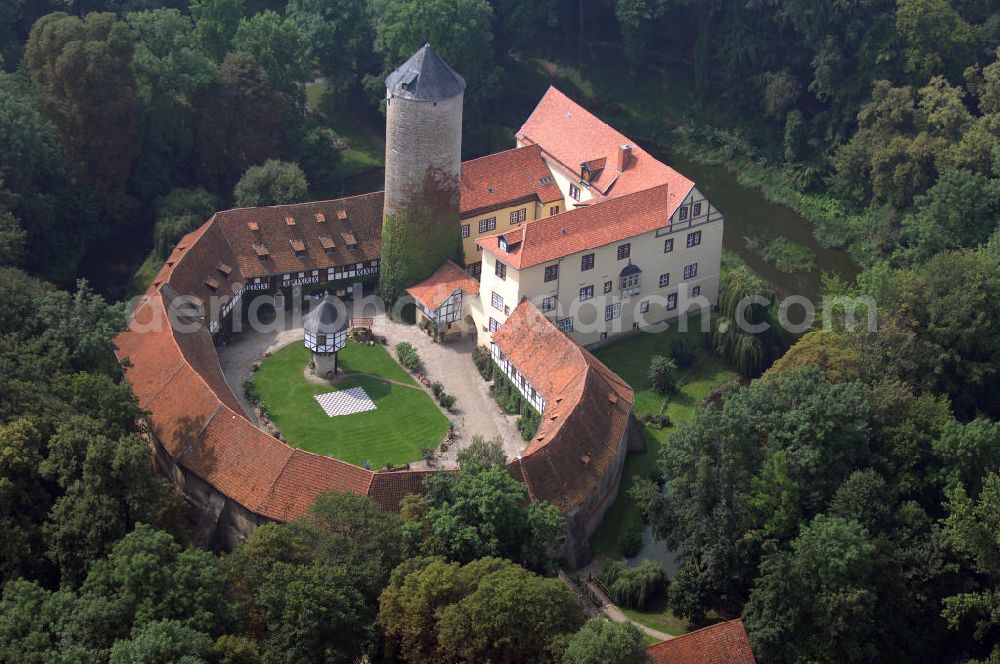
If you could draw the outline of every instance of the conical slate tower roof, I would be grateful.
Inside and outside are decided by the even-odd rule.
[[[303,326],[305,330],[317,334],[334,334],[344,329],[347,325],[347,319],[341,316],[334,302],[334,297],[328,294],[303,318]]]
[[[458,74],[442,59],[436,53],[429,44],[425,44],[401,66],[386,78],[386,88],[395,96],[418,101],[444,101],[464,92],[466,85],[464,79]]]

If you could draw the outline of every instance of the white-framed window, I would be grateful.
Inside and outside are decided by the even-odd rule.
[[[566,333],[573,332],[573,317],[566,317],[568,318],[558,319],[556,322],[557,328]]]
[[[672,293],[668,295],[666,308],[668,311],[676,309],[677,305],[677,293]]]
[[[595,254],[593,253],[582,255],[581,260],[581,271],[589,270],[593,268],[595,264]]]
[[[614,303],[606,306],[605,311],[605,320],[608,321],[619,318],[621,311],[621,303]]]
[[[506,280],[507,272],[507,265],[498,260],[495,264],[495,276],[502,280]]]
[[[701,286],[696,286],[691,288],[691,292],[690,293],[692,297],[695,297],[700,296],[701,288]]]
[[[644,313],[642,314],[648,313],[649,309],[649,301],[647,300],[643,300],[640,305],[640,313]]]
[[[701,241],[702,233],[701,231],[696,231],[687,234],[686,241],[686,245],[688,248],[700,245]]]
[[[523,222],[526,218],[526,208],[522,208],[515,211],[510,212],[510,221],[511,225]]]
[[[681,206],[678,211],[678,217],[681,222],[688,219],[688,206]]]
[[[465,224],[461,226],[461,237],[464,238],[468,238],[470,235],[470,226],[469,224]]]
[[[504,305],[503,297],[495,291],[492,291],[491,304],[493,308],[498,310],[503,311]]]
[[[579,301],[585,301],[593,298],[594,294],[594,285],[589,285],[584,287],[580,288],[579,293]]]
[[[669,238],[664,240],[664,253],[669,253],[673,251],[674,245],[674,238]]]
[[[555,310],[556,306],[556,297],[551,296],[543,298],[542,303],[541,310],[544,312]]]
[[[617,246],[617,257],[619,260],[626,259],[630,257],[630,243],[626,243]]]
[[[640,274],[631,274],[621,278],[620,283],[622,297],[627,297],[638,294],[640,287]]]
[[[494,332],[498,330],[500,326],[498,321],[492,317],[489,317],[489,328],[490,332]]]
[[[613,282],[609,280],[609,281],[604,282],[603,288],[603,292],[604,294],[608,294],[612,292],[613,286]]]
[[[670,276],[669,273],[664,273],[659,276],[659,287],[665,287],[669,285]]]
[[[478,262],[470,263],[466,268],[467,274],[478,279],[481,275],[482,267],[482,262],[480,261]]]
[[[492,218],[483,219],[479,221],[479,232],[484,233],[489,232],[495,230],[496,226],[496,217],[490,217]]]
[[[683,276],[685,280],[693,278],[697,276],[698,270],[698,263],[694,263],[689,265],[684,268]]]
[[[545,267],[544,272],[544,282],[548,282],[555,281],[558,277],[558,264],[554,264]]]
[[[551,207],[549,211],[549,216],[553,216],[559,213],[560,211],[560,206],[556,205],[556,206]]]
[[[692,205],[692,217],[697,217],[701,215],[702,209],[702,202],[697,202]]]
[[[569,186],[569,194],[572,199],[579,201],[581,195],[579,187],[576,185],[571,183]]]

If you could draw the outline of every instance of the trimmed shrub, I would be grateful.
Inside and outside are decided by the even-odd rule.
[[[640,417],[640,421],[651,429],[659,430],[672,425],[672,423],[668,415],[659,413],[645,412]]]
[[[532,407],[525,402],[522,409],[522,414],[517,421],[517,425],[522,437],[525,441],[530,441],[536,434],[540,424],[541,418],[540,414]]]
[[[476,346],[472,352],[472,359],[483,379],[489,382],[493,377],[493,364],[490,352],[485,346]]]
[[[444,385],[438,381],[436,381],[431,384],[431,389],[433,394],[436,398],[440,398],[444,391]]]
[[[412,372],[416,372],[420,368],[421,362],[415,348],[407,342],[399,342],[395,348],[398,359],[401,365]]]
[[[260,398],[255,383],[251,380],[246,380],[243,385],[244,393],[247,399],[252,405],[259,406],[260,404]]]
[[[447,410],[450,410],[454,405],[456,400],[455,396],[443,392],[437,396],[440,405]]]
[[[685,337],[680,337],[673,340],[670,353],[672,359],[678,368],[685,368],[693,364],[696,357],[697,350],[694,343]]]
[[[651,385],[651,389],[658,394],[663,395],[671,394],[676,391],[677,387],[676,371],[677,366],[673,360],[660,355],[656,355],[651,358],[648,373],[648,378]]]

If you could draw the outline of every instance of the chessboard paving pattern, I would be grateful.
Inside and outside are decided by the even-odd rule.
[[[329,417],[333,417],[370,411],[377,409],[375,404],[362,387],[353,387],[347,389],[316,395],[315,399]]]

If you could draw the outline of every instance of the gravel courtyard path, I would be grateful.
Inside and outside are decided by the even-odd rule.
[[[471,358],[474,343],[469,336],[444,344],[434,343],[429,336],[415,326],[396,323],[383,314],[374,319],[374,333],[386,337],[388,343],[387,350],[394,355],[393,346],[400,341],[407,341],[415,347],[423,362],[423,370],[431,381],[441,381],[446,392],[455,396],[456,401],[451,413],[445,413],[452,422],[457,436],[446,455],[438,459],[437,467],[455,467],[455,453],[467,445],[476,434],[488,439],[500,436],[508,459],[513,459],[527,447],[516,427],[516,417],[504,414],[489,393],[489,386],[480,376]],[[265,353],[274,352],[293,342],[301,342],[303,338],[302,327],[287,327],[264,332],[248,330],[234,336],[232,342],[218,349],[221,366],[227,381],[239,400],[245,413],[258,424],[253,408],[244,395],[243,384],[253,376],[252,365],[265,359]],[[410,467],[426,467],[423,461],[414,460]]]
[[[379,316],[374,323],[375,333],[386,337],[390,348],[400,341],[407,341],[415,347],[424,364],[424,370],[431,381],[438,381],[442,383],[446,392],[456,397],[456,402],[449,417],[454,424],[458,438],[456,447],[460,449],[468,444],[476,434],[490,440],[498,435],[502,438],[508,459],[513,459],[523,451],[527,445],[516,428],[516,417],[506,415],[489,394],[489,386],[480,376],[470,356],[475,344],[470,336],[446,343],[434,343],[426,333],[414,326],[397,323],[384,316]],[[454,455],[449,451],[448,458],[443,461],[444,465],[455,465]]]

